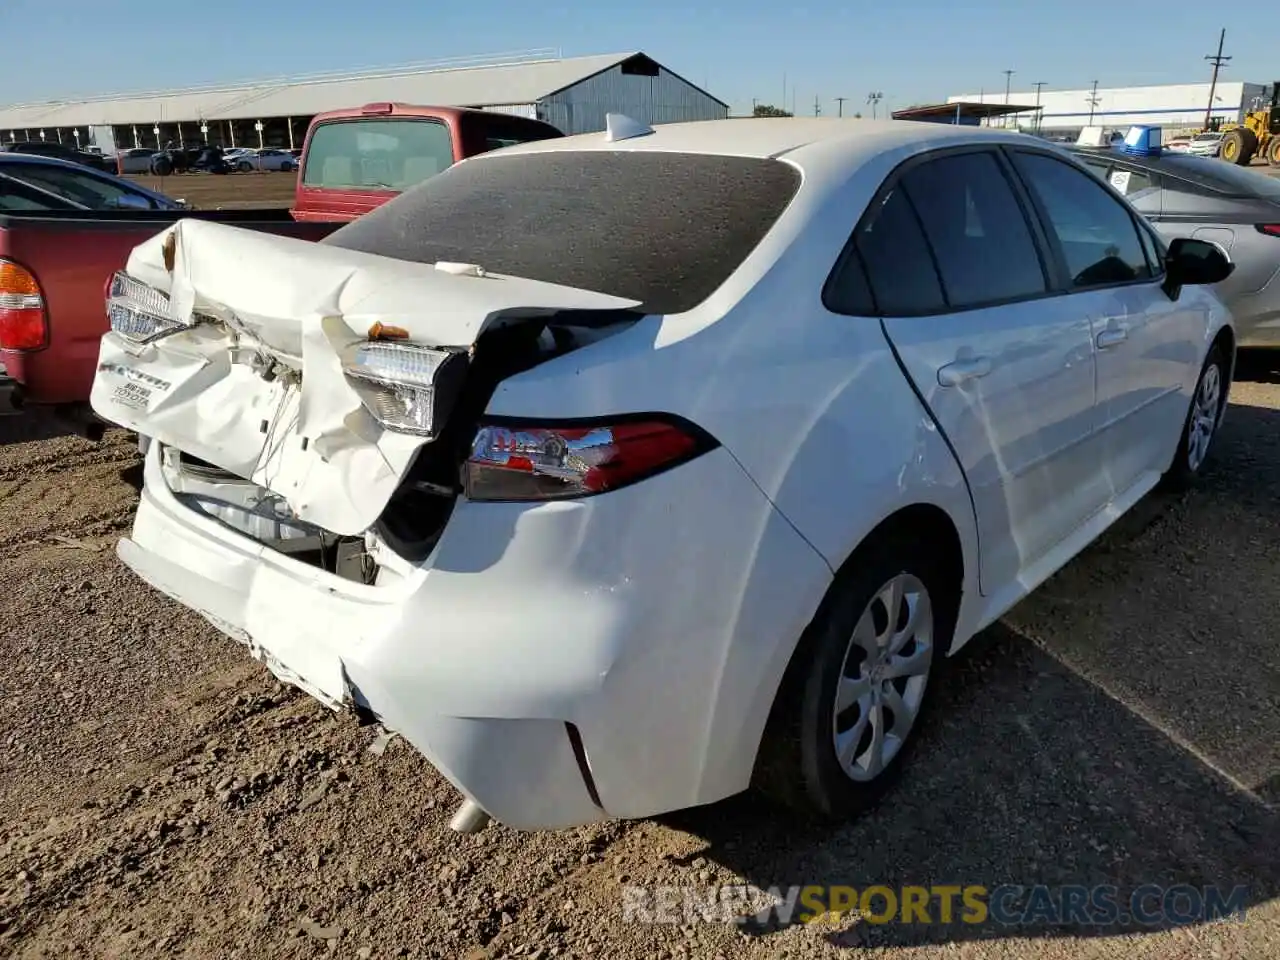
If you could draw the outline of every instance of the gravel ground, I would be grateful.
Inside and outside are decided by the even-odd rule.
[[[457,798],[447,783],[399,739],[372,753],[378,733],[280,686],[238,646],[122,570],[111,549],[129,523],[139,472],[135,449],[122,433],[90,445],[39,419],[0,419],[0,542],[8,551],[0,605],[0,957],[614,957],[1141,958],[1280,957],[1280,644],[1271,621],[1280,599],[1280,376],[1255,361],[1240,384],[1205,485],[1183,499],[1153,497],[959,657],[910,769],[881,807],[841,829],[818,833],[744,798],[662,819],[527,836],[498,827],[464,838],[446,829]],[[624,923],[620,896],[624,885],[954,884],[1178,884],[1248,886],[1246,920],[1152,930],[942,925],[746,926]]]

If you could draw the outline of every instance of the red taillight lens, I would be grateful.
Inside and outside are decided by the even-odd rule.
[[[1276,237],[1280,237],[1280,224],[1258,224],[1257,228],[1259,232]]]
[[[531,501],[579,498],[618,489],[685,462],[717,446],[714,440],[697,428],[675,417],[657,416],[627,419],[608,424],[536,424],[490,423],[479,429],[466,465],[466,492],[469,499],[487,501]]]
[[[0,259],[0,349],[21,350],[40,349],[47,345],[47,330],[45,304],[42,291],[34,275],[23,267],[11,261]]]

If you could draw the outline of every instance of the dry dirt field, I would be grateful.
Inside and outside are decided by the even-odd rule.
[[[199,174],[183,174],[164,177],[133,175],[126,178],[171,197],[185,200],[202,209],[215,209],[292,207],[297,175],[280,172],[250,172],[221,175]]]
[[[525,836],[497,826],[467,837],[446,829],[457,795],[402,739],[371,753],[377,733],[280,686],[234,642],[140,583],[113,558],[113,544],[128,528],[140,474],[134,445],[119,431],[94,446],[36,418],[0,419],[0,543],[7,553],[0,607],[0,956],[17,958],[610,957],[631,959],[705,957],[1272,958],[1280,956],[1280,638],[1274,626],[1280,591],[1280,375],[1259,363],[1239,385],[1204,487],[1180,499],[1155,496],[969,648],[957,663],[910,771],[877,810],[834,832],[805,828],[747,799],[650,821]],[[1249,887],[1246,920],[1151,931],[947,925],[739,928],[715,922],[681,926],[623,923],[620,896],[623,885],[904,884],[1218,884]]]
[[[628,960],[755,957],[994,958],[1280,958],[1280,494],[1280,359],[1248,358],[1204,485],[1185,497],[1153,496],[959,657],[910,769],[880,807],[839,830],[815,831],[745,798],[661,819],[526,836],[496,826],[470,837],[447,830],[457,794],[400,739],[372,753],[377,734],[279,685],[236,644],[139,582],[114,559],[114,542],[128,530],[140,475],[135,446],[119,431],[92,445],[37,417],[0,418],[0,545],[7,554],[0,598],[0,957],[24,958],[609,957]],[[743,928],[717,923],[646,925],[622,920],[623,886],[789,884],[1113,884],[1126,891],[1147,883],[1248,886],[1246,921],[1150,930],[942,925]],[[287,174],[171,177],[164,189],[205,206],[194,186],[205,180],[245,202],[252,191],[292,189]]]

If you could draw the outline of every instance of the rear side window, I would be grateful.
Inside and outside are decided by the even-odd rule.
[[[336,120],[316,127],[307,146],[302,182],[307,187],[338,189],[378,189],[402,191],[442,172],[453,164],[453,140],[449,129],[443,122],[421,119]]]
[[[859,226],[854,243],[866,275],[864,280],[857,262],[847,262],[836,283],[828,288],[828,305],[830,309],[849,314],[923,314],[945,311],[945,303],[936,268],[917,215],[904,190],[895,188],[879,202],[879,207]],[[862,303],[864,284],[868,284],[875,304]]]
[[[25,211],[41,211],[79,209],[61,198],[39,190],[34,187],[0,174],[0,211],[12,212]]]
[[[1128,209],[1093,178],[1069,163],[1039,154],[1017,153],[1017,164],[1032,191],[1036,194],[1048,220],[1047,226],[1057,239],[1073,286],[1081,288],[1138,281],[1154,276],[1140,240],[1137,226]]]
[[[639,301],[648,313],[682,313],[700,304],[727,280],[770,230],[800,187],[799,171],[781,160],[664,152],[592,150],[481,156],[460,164],[337,230],[322,243],[414,262],[452,261],[478,264],[490,272],[567,285]]]
[[[96,176],[83,168],[72,168],[36,163],[6,164],[4,173],[93,210],[119,209],[122,196],[145,197],[130,189],[121,181]],[[149,206],[155,208],[156,204],[146,197]]]
[[[1033,237],[1020,205],[994,154],[983,152],[944,157],[913,168],[903,177],[903,185],[917,210],[940,271],[947,300],[952,308],[965,308],[1043,294],[1049,288]]]

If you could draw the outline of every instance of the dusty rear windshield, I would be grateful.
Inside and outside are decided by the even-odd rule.
[[[470,160],[422,184],[331,234],[323,243],[423,264],[444,261],[475,263],[489,271],[586,289],[639,301],[651,313],[679,313],[693,308],[712,294],[759,244],[796,194],[801,180],[799,170],[786,162],[771,159],[640,151],[571,151],[491,156]]]

